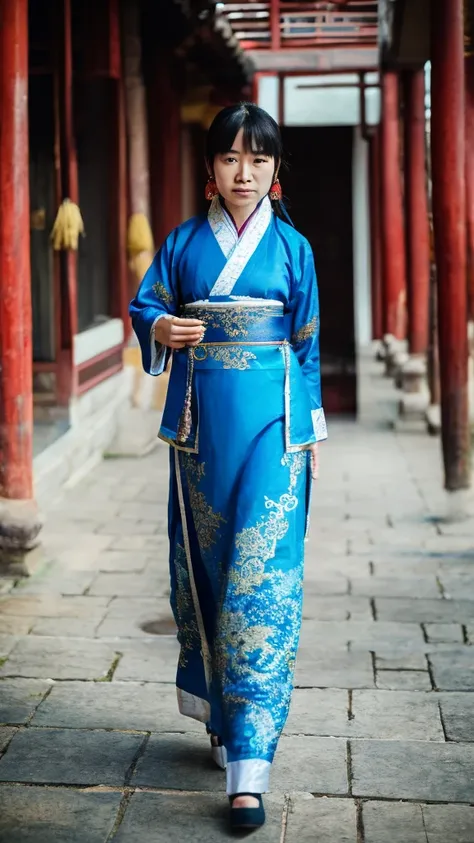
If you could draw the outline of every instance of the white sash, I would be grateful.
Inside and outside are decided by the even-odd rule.
[[[208,220],[211,228],[227,261],[209,294],[211,296],[226,296],[230,295],[247,263],[259,245],[270,223],[272,216],[272,209],[270,199],[266,196],[240,238],[232,221],[217,197],[212,201],[208,216]]]

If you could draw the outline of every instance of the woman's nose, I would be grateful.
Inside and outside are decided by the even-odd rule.
[[[239,169],[238,176],[238,180],[243,182],[247,182],[251,180],[251,170],[249,164],[245,162],[241,162]]]

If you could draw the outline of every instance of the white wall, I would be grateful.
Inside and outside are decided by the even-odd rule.
[[[361,121],[361,103],[358,74],[333,74],[314,76],[289,76],[284,79],[284,125],[291,126],[357,126]],[[380,91],[377,87],[365,89],[366,121],[368,125],[377,125],[380,120]],[[379,78],[377,73],[366,73],[365,78],[366,84],[378,84]]]

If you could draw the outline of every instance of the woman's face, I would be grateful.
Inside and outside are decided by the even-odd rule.
[[[263,197],[267,195],[272,185],[275,171],[275,162],[273,157],[258,153],[243,150],[243,128],[236,136],[231,149],[226,153],[217,155],[214,160],[213,167],[213,173],[219,192],[224,199],[227,207],[232,212],[237,210],[240,217],[244,211],[249,215]]]

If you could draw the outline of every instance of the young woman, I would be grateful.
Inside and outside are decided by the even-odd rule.
[[[227,771],[227,790],[231,803],[231,820],[233,827],[256,827],[265,820],[261,794],[268,790],[270,767],[288,713],[301,620],[303,549],[309,513],[311,475],[317,476],[317,442],[327,437],[321,399],[319,353],[319,306],[313,256],[308,242],[283,217],[278,175],[283,153],[278,125],[266,112],[251,103],[225,108],[216,117],[208,133],[206,198],[211,202],[208,215],[188,220],[171,233],[159,251],[129,309],[141,347],[145,371],[158,376],[173,356],[172,369],[159,437],[172,445],[169,512],[171,599],[181,647],[177,676],[178,703],[182,714],[204,721],[210,734],[214,760]]]

